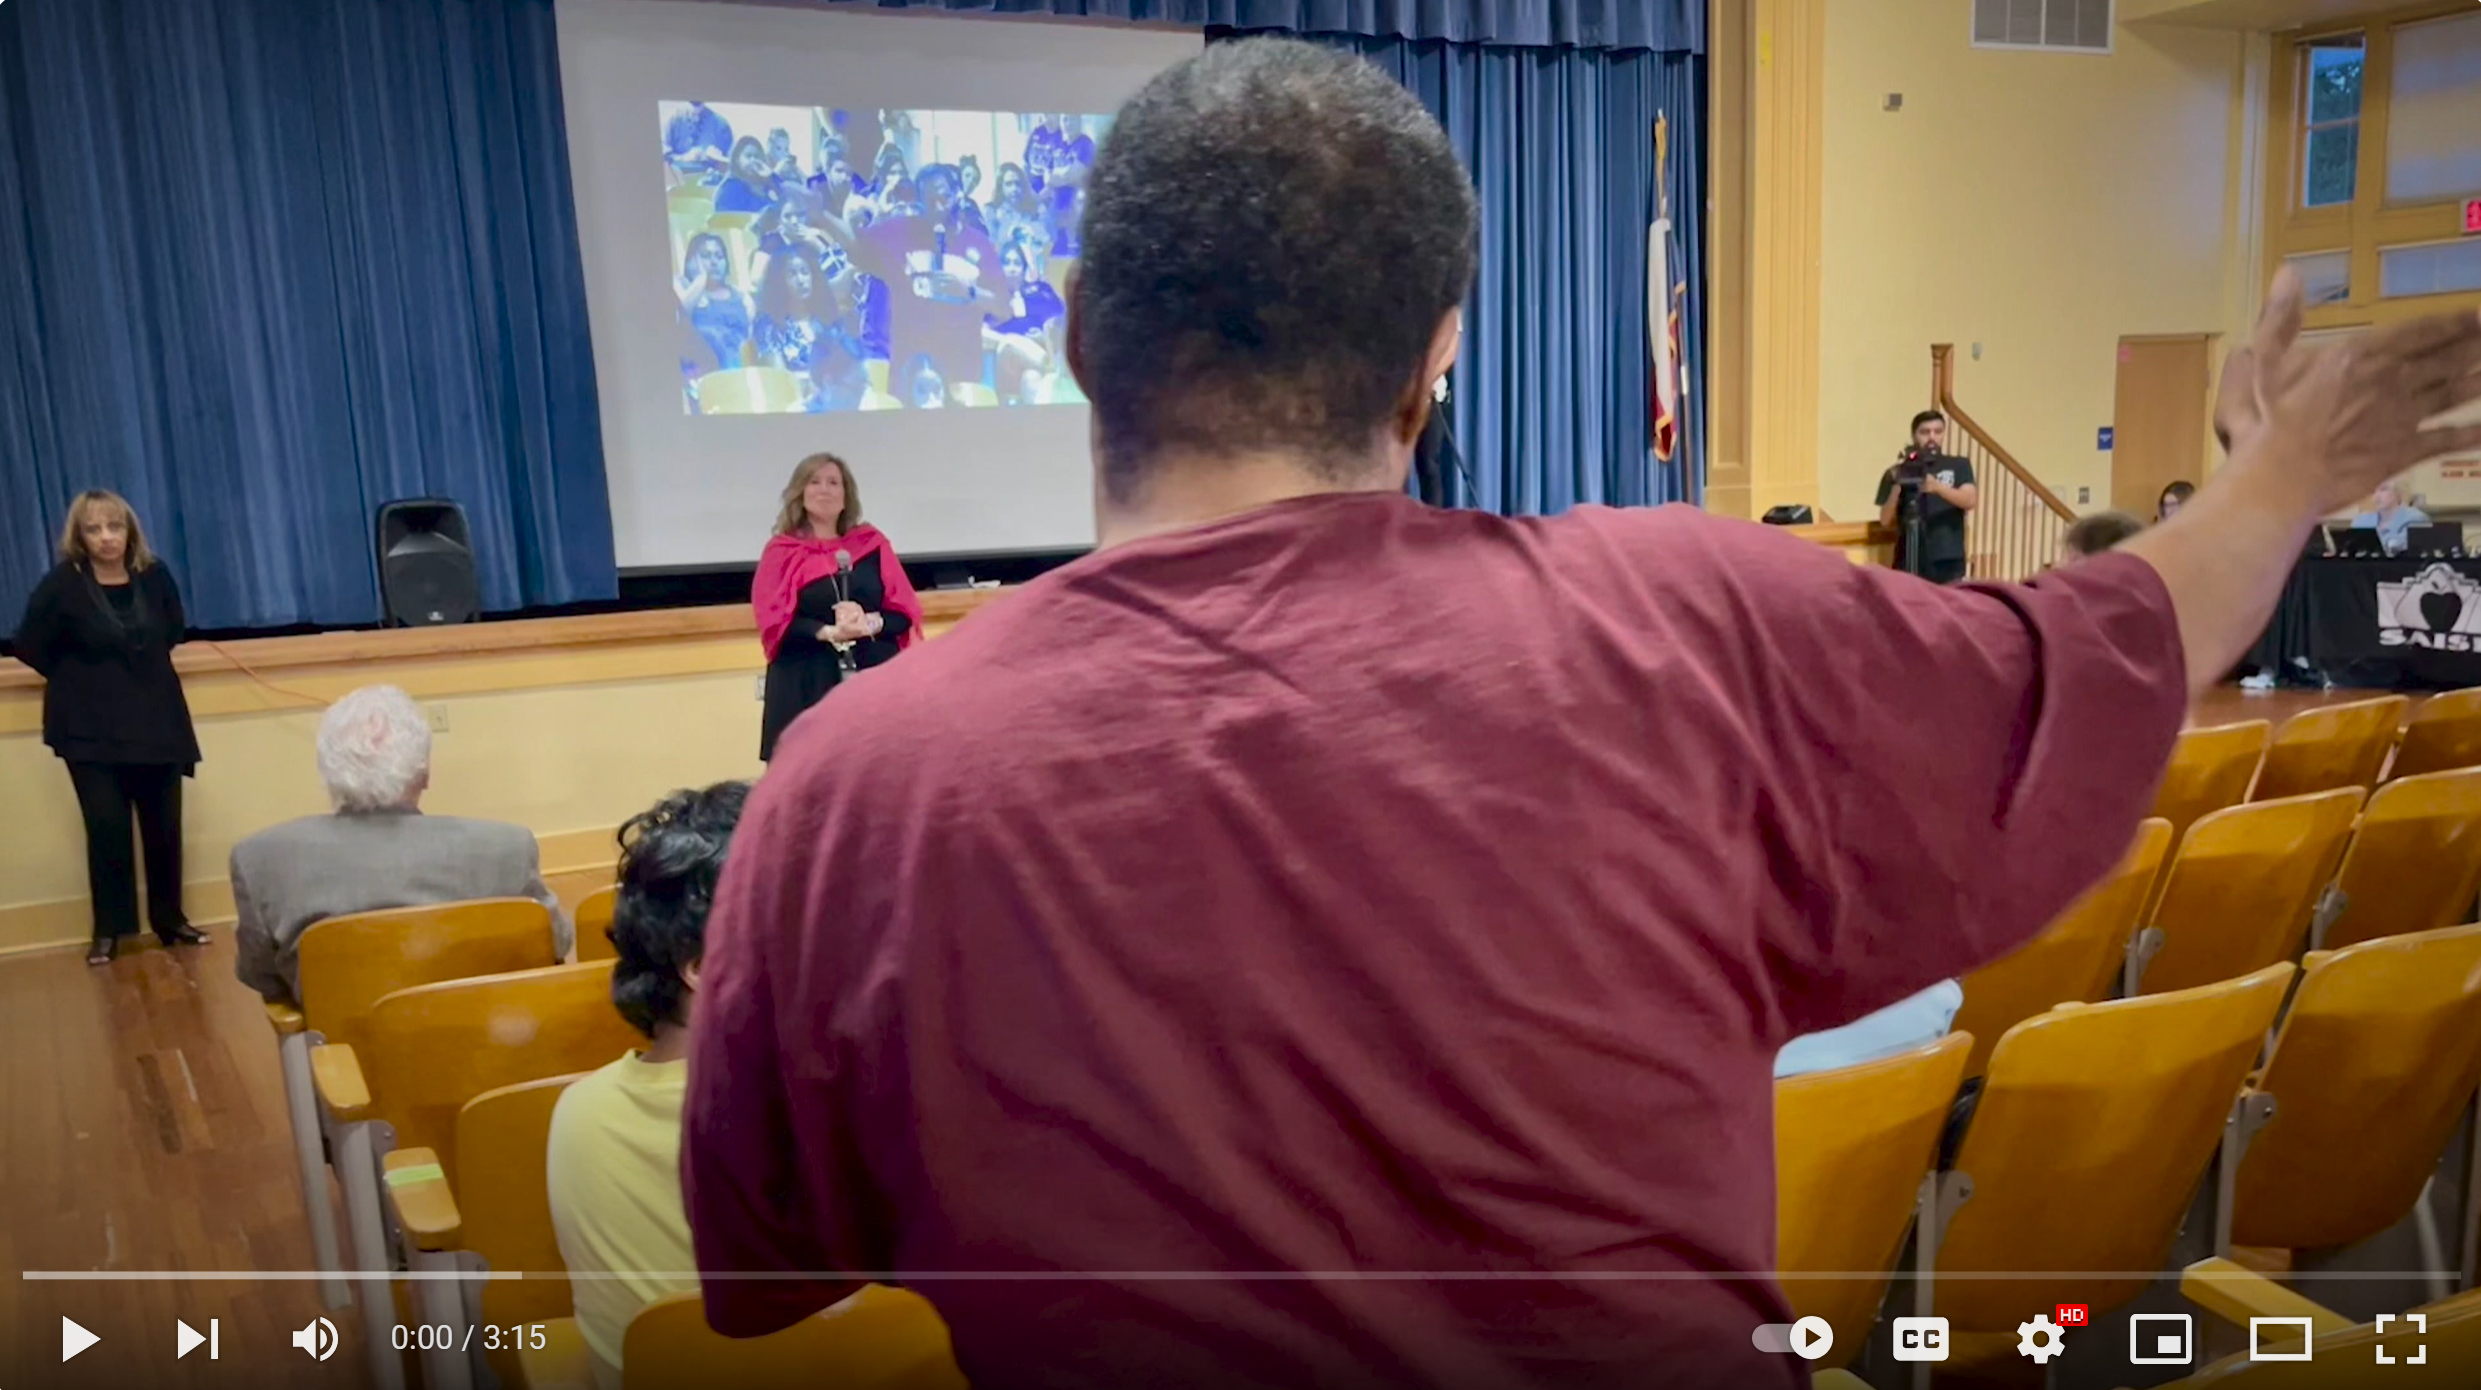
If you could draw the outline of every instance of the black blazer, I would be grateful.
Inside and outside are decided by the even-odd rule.
[[[170,653],[186,634],[179,591],[167,567],[159,562],[132,574],[135,604],[124,620],[83,564],[63,561],[35,588],[11,644],[18,658],[45,677],[43,739],[61,758],[84,763],[175,765],[188,772],[201,759],[193,723]]]

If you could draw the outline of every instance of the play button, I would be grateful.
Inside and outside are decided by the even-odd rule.
[[[100,1338],[65,1316],[61,1320],[61,1361],[65,1363],[99,1342]]]
[[[1827,1355],[1832,1348],[1834,1338],[1831,1325],[1821,1317],[1805,1316],[1793,1324],[1789,1340],[1792,1351],[1806,1360],[1816,1361]]]
[[[176,1359],[183,1358],[207,1339],[183,1321],[176,1318]]]

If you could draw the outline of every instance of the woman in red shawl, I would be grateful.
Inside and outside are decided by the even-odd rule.
[[[752,600],[762,645],[767,655],[760,757],[771,761],[779,735],[799,715],[854,672],[882,664],[916,639],[921,618],[920,602],[884,534],[861,522],[861,502],[848,465],[837,456],[820,452],[799,462],[783,494],[783,506],[754,577]]]

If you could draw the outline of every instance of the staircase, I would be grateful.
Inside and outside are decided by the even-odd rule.
[[[2054,563],[2062,529],[2078,515],[2000,445],[1954,400],[1954,345],[1938,343],[1931,348],[1933,367],[1933,405],[1949,419],[1948,451],[1970,461],[1978,487],[1980,504],[1967,516],[1967,547],[1970,578],[2008,581],[2028,579]]]

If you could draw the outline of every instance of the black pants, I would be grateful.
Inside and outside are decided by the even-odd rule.
[[[71,761],[68,766],[85,824],[94,935],[99,938],[133,936],[138,926],[137,857],[132,832],[132,815],[144,843],[149,924],[160,937],[187,925],[182,906],[181,769],[171,765],[115,765]]]

